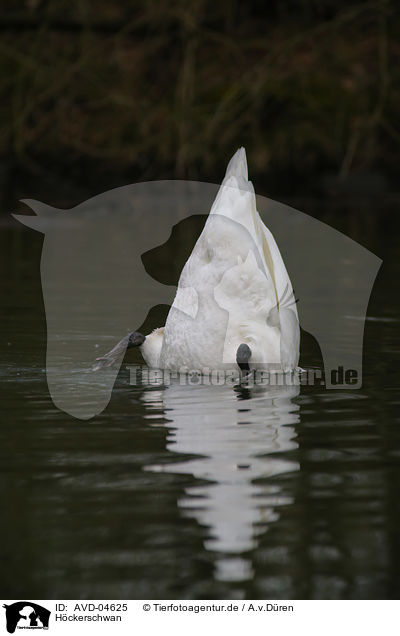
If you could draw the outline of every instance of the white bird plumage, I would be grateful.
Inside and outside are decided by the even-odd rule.
[[[147,336],[140,348],[145,361],[151,367],[179,370],[184,368],[201,370],[230,368],[235,365],[238,347],[245,343],[251,349],[250,367],[269,365],[284,371],[297,369],[299,354],[299,327],[297,310],[292,287],[288,274],[274,237],[262,221],[257,210],[254,190],[248,176],[245,148],[240,148],[229,162],[226,173],[203,230],[181,274],[175,298],[168,315],[165,327],[157,329]]]

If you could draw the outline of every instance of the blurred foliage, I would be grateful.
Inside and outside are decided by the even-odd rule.
[[[31,0],[3,0],[0,10],[0,155],[34,171],[58,169],[78,178],[83,165],[97,164],[102,171],[129,175],[130,180],[162,178],[194,178],[219,179],[228,158],[239,145],[246,145],[254,175],[281,174],[286,180],[308,178],[329,171],[343,179],[354,171],[374,171],[395,177],[399,158],[400,127],[397,121],[400,109],[398,12],[394,1],[286,0],[240,2],[236,0],[149,1]]]

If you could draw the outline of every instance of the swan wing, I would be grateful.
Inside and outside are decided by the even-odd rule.
[[[257,247],[263,263],[265,274],[272,279],[277,305],[279,301],[279,291],[277,287],[276,275],[282,267],[288,277],[280,254],[272,235],[262,222],[256,207],[256,198],[252,182],[248,180],[248,172],[245,148],[240,148],[231,159],[227,167],[225,176],[211,210],[210,215],[216,214],[227,217],[241,224],[250,234]]]
[[[261,253],[273,282],[278,304],[286,289],[292,291],[291,283],[277,244],[272,234],[262,221],[256,207],[256,198],[252,182],[248,180],[248,169],[245,149],[241,147],[233,156],[228,164],[225,176],[211,210],[210,214],[221,214],[241,223],[251,234]]]
[[[295,298],[291,282],[280,252],[273,235],[260,219],[260,223],[263,233],[263,252],[267,263],[269,264],[271,275],[274,281],[277,299],[281,332],[281,362],[284,370],[294,369],[298,366],[299,354],[300,333],[298,315]]]
[[[271,232],[262,221],[257,210],[255,193],[253,185],[248,178],[248,169],[245,149],[241,148],[234,154],[227,167],[226,174],[210,213],[226,216],[240,223],[248,230],[256,244],[264,266],[266,275],[271,279],[279,315],[281,331],[281,357],[283,369],[294,368],[298,365],[299,337],[299,330],[298,315],[292,285],[277,244]]]

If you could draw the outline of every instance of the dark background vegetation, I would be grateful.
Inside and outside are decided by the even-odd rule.
[[[0,7],[0,183],[4,208],[21,196],[41,197],[51,203],[68,206],[88,196],[122,184],[153,179],[198,179],[216,182],[221,180],[227,160],[240,144],[246,147],[253,181],[262,185],[259,193],[271,196],[396,193],[400,153],[399,14],[395,1],[295,0],[240,0],[138,1],[3,0]]]

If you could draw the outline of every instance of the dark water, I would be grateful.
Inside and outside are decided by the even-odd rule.
[[[215,386],[131,386],[126,368],[122,369],[109,406],[100,416],[83,423],[57,410],[49,397],[44,370],[46,338],[39,269],[41,235],[13,226],[0,229],[2,281],[0,377],[2,386],[1,429],[1,486],[2,520],[0,532],[1,597],[6,598],[92,598],[105,599],[166,598],[371,599],[400,597],[400,490],[399,368],[400,354],[398,282],[400,273],[396,209],[392,206],[356,206],[318,210],[319,217],[360,242],[384,260],[373,290],[366,323],[363,387],[359,390],[327,391],[319,386],[251,391]],[[315,344],[305,333],[302,348],[302,366],[317,366],[321,364]]]

